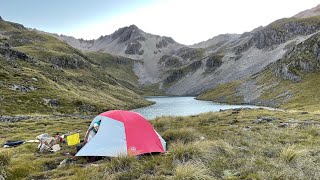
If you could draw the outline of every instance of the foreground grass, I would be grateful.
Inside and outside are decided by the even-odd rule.
[[[0,148],[1,172],[6,174],[8,179],[243,179],[247,178],[256,179],[317,179],[320,175],[320,138],[320,115],[311,113],[272,111],[259,109],[255,110],[244,110],[238,111],[232,110],[214,113],[208,113],[197,116],[183,117],[162,117],[151,121],[156,130],[167,140],[168,153],[137,158],[133,157],[124,157],[105,159],[92,163],[88,163],[82,158],[76,159],[72,164],[62,168],[58,168],[59,163],[69,156],[63,156],[64,152],[75,153],[75,148],[63,146],[63,151],[51,154],[41,154],[35,151],[37,144],[24,144],[18,147],[9,149]],[[0,143],[10,140],[33,139],[38,135],[45,132],[52,134],[59,132],[66,133],[80,131],[82,138],[90,121],[89,119],[63,118],[59,119],[33,120],[12,123],[1,123]]]

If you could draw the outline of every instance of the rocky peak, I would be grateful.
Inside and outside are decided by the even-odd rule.
[[[299,19],[306,18],[315,16],[319,16],[320,14],[320,4],[315,7],[304,11],[303,11],[299,13],[292,17],[299,18]]]
[[[136,38],[142,37],[144,36],[140,33],[143,32],[135,25],[130,25],[128,28],[127,26],[119,29],[112,34],[111,33],[111,38],[114,39],[118,39],[119,44],[120,43],[123,43],[131,39]],[[140,38],[141,40],[144,38]]]
[[[0,21],[3,21],[2,17],[0,15]]]
[[[128,27],[128,28],[134,30],[141,30],[135,25],[133,24]]]

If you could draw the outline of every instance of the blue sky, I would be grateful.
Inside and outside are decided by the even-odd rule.
[[[27,26],[52,32],[60,32],[67,31],[70,29],[82,28],[88,25],[98,23],[102,21],[107,21],[108,19],[123,13],[132,11],[139,7],[142,7],[155,2],[151,0],[141,0],[137,1],[129,0],[123,0],[119,1],[111,0],[0,0],[0,15],[6,20],[18,22]]]
[[[290,17],[301,11],[314,7],[320,3],[319,0],[211,0],[0,0],[0,15],[3,19],[23,24],[28,27],[54,33],[69,35],[78,38],[91,39],[95,39],[102,35],[106,35],[110,34],[119,28],[133,24],[137,25],[141,29],[146,32],[163,36],[169,36],[173,38],[178,42],[188,45],[206,40],[220,34],[231,33],[242,33],[253,29],[261,25],[265,26],[275,20],[286,17]]]

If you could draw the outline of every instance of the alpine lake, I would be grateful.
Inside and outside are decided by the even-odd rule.
[[[196,100],[195,97],[179,97],[159,96],[149,96],[144,98],[148,99],[147,100],[155,102],[153,105],[145,107],[131,110],[139,113],[147,119],[151,120],[157,117],[164,116],[184,116],[197,115],[201,113],[212,112],[216,112],[222,110],[240,108],[260,108],[259,106],[247,105],[232,105],[217,103],[210,101],[206,101]]]

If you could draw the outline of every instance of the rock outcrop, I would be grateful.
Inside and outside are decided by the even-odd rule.
[[[19,59],[26,61],[31,62],[33,59],[24,53],[13,49],[11,48],[10,48],[9,44],[4,44],[6,45],[0,45],[0,55],[10,60],[14,60]]]

